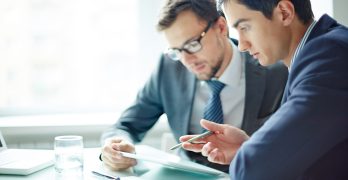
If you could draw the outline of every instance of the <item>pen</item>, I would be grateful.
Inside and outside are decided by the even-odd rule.
[[[185,142],[190,142],[190,143],[200,138],[202,138],[210,135],[214,133],[211,131],[207,131],[190,139],[186,141]],[[173,150],[179,148],[177,147],[181,147],[181,146],[184,142],[182,142],[170,148],[170,150]]]
[[[95,175],[99,176],[109,179],[116,180],[120,180],[120,178],[118,177],[115,178],[115,177],[110,176],[103,174],[100,173],[95,171],[90,171]]]

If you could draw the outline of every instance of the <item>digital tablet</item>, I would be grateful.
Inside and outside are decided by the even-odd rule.
[[[136,154],[124,152],[119,152],[123,155],[122,156],[139,160],[147,161],[160,164],[165,166],[167,167],[189,172],[196,173],[218,176],[224,174],[224,172],[196,163],[186,160],[181,159],[180,157],[169,154],[156,149],[157,153],[151,152],[153,153],[139,153],[139,152]]]

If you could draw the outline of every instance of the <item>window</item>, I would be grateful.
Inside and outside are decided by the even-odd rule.
[[[314,1],[312,0],[311,3],[314,15],[316,20],[318,20],[322,15],[326,13],[332,17],[333,17],[333,0],[316,0]]]
[[[144,83],[149,76],[157,61],[160,53],[166,46],[161,35],[155,29],[155,24],[162,1],[158,0],[145,1],[139,0],[120,1],[116,0],[0,0],[0,116],[11,115],[68,112],[115,111],[121,111],[133,101],[138,90]],[[325,11],[332,15],[332,0],[321,0],[323,2],[311,1],[317,19]],[[239,37],[234,35],[232,30],[232,37]]]
[[[111,111],[123,109],[133,101],[138,90],[144,83],[155,66],[161,51],[165,46],[160,34],[156,31],[155,24],[158,12],[153,9],[160,9],[160,0],[145,2],[138,0],[117,1],[112,0],[0,0],[0,116],[9,115],[45,113],[70,112]]]

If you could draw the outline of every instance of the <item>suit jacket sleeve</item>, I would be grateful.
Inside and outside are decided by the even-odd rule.
[[[138,142],[142,140],[148,130],[156,123],[158,119],[163,113],[163,105],[160,94],[160,85],[159,85],[162,72],[162,67],[164,59],[162,55],[159,65],[156,70],[152,74],[150,78],[144,86],[138,93],[135,102],[128,108],[123,112],[117,123],[105,132],[103,134],[101,138],[102,142],[107,138],[114,136],[121,136],[129,139],[127,140]]]
[[[337,39],[333,41],[329,38],[313,39],[304,47],[293,65],[289,76],[288,89],[288,96],[286,101],[274,115],[246,142],[242,146],[233,160],[230,168],[230,172],[232,179],[254,180],[255,179],[261,180],[278,179],[296,179],[303,174],[323,157],[330,153],[335,149],[339,149],[340,144],[347,141],[348,135],[348,113],[347,109],[348,105],[348,76],[347,72],[348,66],[347,43],[340,43]],[[342,158],[348,156],[346,154],[337,154]]]

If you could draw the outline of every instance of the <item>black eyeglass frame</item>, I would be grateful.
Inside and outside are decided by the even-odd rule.
[[[181,55],[182,51],[184,51],[189,54],[193,54],[199,52],[202,48],[201,40],[206,34],[212,25],[213,25],[214,21],[209,21],[207,25],[203,32],[200,35],[197,39],[193,40],[190,41],[186,43],[180,48],[171,48],[167,49],[166,53],[165,54],[171,59],[176,61],[181,59]],[[198,48],[194,50],[190,50],[187,46],[191,46],[194,42],[195,44],[200,46]]]

